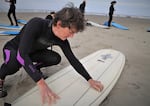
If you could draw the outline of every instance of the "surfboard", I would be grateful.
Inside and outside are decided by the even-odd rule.
[[[102,25],[94,22],[92,21],[87,21],[87,23],[92,24],[90,25],[94,26],[102,28],[107,29],[110,27]]]
[[[18,35],[20,31],[8,30],[6,31],[0,31],[0,35]]]
[[[124,30],[128,30],[128,28],[122,25],[115,22],[112,22],[112,26],[113,26],[120,29]]]
[[[115,22],[112,22],[111,25],[116,28],[124,30],[128,30],[128,28],[122,25]],[[108,26],[108,22],[104,22],[104,25],[107,26]]]
[[[27,22],[27,21],[22,19],[18,19],[17,22],[22,24],[26,24]]]
[[[99,92],[90,87],[89,83],[74,70],[72,66],[69,66],[65,68],[54,74],[47,79],[46,78],[46,82],[51,89],[57,94],[61,97],[60,98],[57,102],[58,103],[51,105],[54,106],[98,106],[106,97],[110,92],[116,83],[119,78],[125,64],[125,58],[124,54],[116,50],[110,49],[103,49],[95,52],[91,54],[80,60],[81,62],[85,67],[93,78],[94,79],[102,82],[104,86],[104,87],[103,91]],[[48,106],[46,105],[48,104],[42,105],[41,100],[40,94],[37,86],[27,92],[12,103],[12,106]]]
[[[5,29],[19,29],[19,30],[24,26],[12,26],[12,25],[0,24],[0,28]]]

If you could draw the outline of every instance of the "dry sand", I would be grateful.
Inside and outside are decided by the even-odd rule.
[[[97,50],[101,49],[110,48],[118,50],[122,52],[126,57],[126,63],[123,71],[117,83],[108,96],[100,106],[150,106],[150,78],[150,32],[145,32],[150,26],[150,19],[142,19],[126,17],[127,18],[119,17],[114,17],[113,21],[114,21],[128,27],[130,30],[122,30],[112,27],[109,29],[103,29],[96,27],[87,27],[83,33],[79,33],[75,35],[73,39],[69,39],[71,43],[73,50],[78,58],[80,59]],[[13,75],[6,78],[5,84],[8,91],[8,95],[5,99],[0,99],[0,106],[4,106],[1,104],[4,102],[12,102],[27,91],[36,85],[26,73],[23,68],[20,71]],[[43,68],[43,72],[49,75],[53,75],[52,74],[69,65],[69,64],[59,48],[56,47],[56,50],[60,51],[62,57],[62,61],[59,65],[47,68]],[[33,17],[41,17],[45,19],[46,13],[17,13],[17,18],[28,20]],[[86,16],[87,19],[101,24],[108,19],[106,16],[95,16],[97,15],[91,16]],[[14,36],[0,36],[0,52],[1,50],[0,57],[0,63],[2,64],[3,61],[2,56],[2,50],[4,43]],[[0,13],[0,23],[4,23],[9,24],[9,22],[6,13]]]

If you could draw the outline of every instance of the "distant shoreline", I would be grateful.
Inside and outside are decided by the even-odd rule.
[[[35,0],[30,0],[30,2],[26,2],[25,0],[18,0],[16,6],[16,12],[35,12],[48,13],[51,11],[57,11],[61,9],[61,8],[66,6],[71,2],[73,3],[75,7],[78,7],[81,2],[81,0],[73,0],[69,2],[70,1],[64,0],[43,0],[45,1],[40,0],[36,0],[36,5],[32,5],[35,4]],[[139,18],[150,19],[150,11],[149,13],[150,8],[149,3],[150,5],[150,0],[119,0],[121,1],[116,1],[118,2],[116,6],[115,7],[115,11],[114,15],[118,17]],[[110,1],[108,0],[97,0],[91,1],[93,0],[88,0],[87,3],[85,10],[86,14],[95,15],[100,15],[107,16],[109,10]],[[6,3],[5,0],[1,0],[0,3],[0,12],[7,12],[9,8],[9,3]]]
[[[131,18],[135,18],[146,19],[150,19],[150,16],[142,16],[130,15],[116,14],[114,14],[114,17],[120,17]],[[108,16],[108,14],[102,13],[92,13],[94,12],[88,13],[87,11],[86,15],[95,15]]]
[[[132,18],[146,19],[150,19],[150,16],[144,16],[132,15],[128,15],[118,14],[114,14],[114,17],[119,17]],[[55,11],[53,10],[40,10],[42,11],[36,10],[25,10],[27,11],[20,10],[22,11],[17,11],[17,13],[50,13],[51,11]],[[84,13],[87,15],[95,15],[104,16],[108,16],[108,14],[104,13],[99,13],[89,12]],[[2,11],[0,11],[0,13],[6,13],[8,12]]]

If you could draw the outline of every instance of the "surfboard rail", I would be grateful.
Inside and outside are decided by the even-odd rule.
[[[124,30],[128,30],[130,29],[122,25],[115,22],[111,22],[111,26],[112,26],[119,29]],[[103,25],[108,26],[108,22],[107,21],[103,23],[105,24]]]
[[[21,24],[27,24],[27,21],[22,19],[18,19],[17,22]]]
[[[16,30],[6,30],[4,31],[0,31],[0,35],[17,35],[21,32],[20,31]]]
[[[0,24],[0,28],[3,29],[13,29],[18,30],[22,29],[23,26],[19,26],[11,25],[4,24]]]
[[[99,27],[104,29],[108,29],[110,27],[102,25],[94,22],[92,21],[87,21],[87,23],[91,24],[93,26]]]

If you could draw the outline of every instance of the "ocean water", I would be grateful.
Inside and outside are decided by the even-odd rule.
[[[16,9],[17,12],[44,12],[57,11],[61,9],[63,7],[68,3],[70,2],[74,3],[74,6],[79,7],[79,6],[82,1],[83,0],[17,0]],[[139,17],[150,18],[150,0],[116,0],[117,2],[117,4],[115,6],[115,11],[114,15],[119,16],[130,16]],[[86,8],[85,7],[86,14],[94,14],[107,15],[108,13],[109,8],[111,0],[85,0],[87,1]],[[5,0],[0,0],[0,12],[7,12],[9,7],[9,4],[4,1]]]

